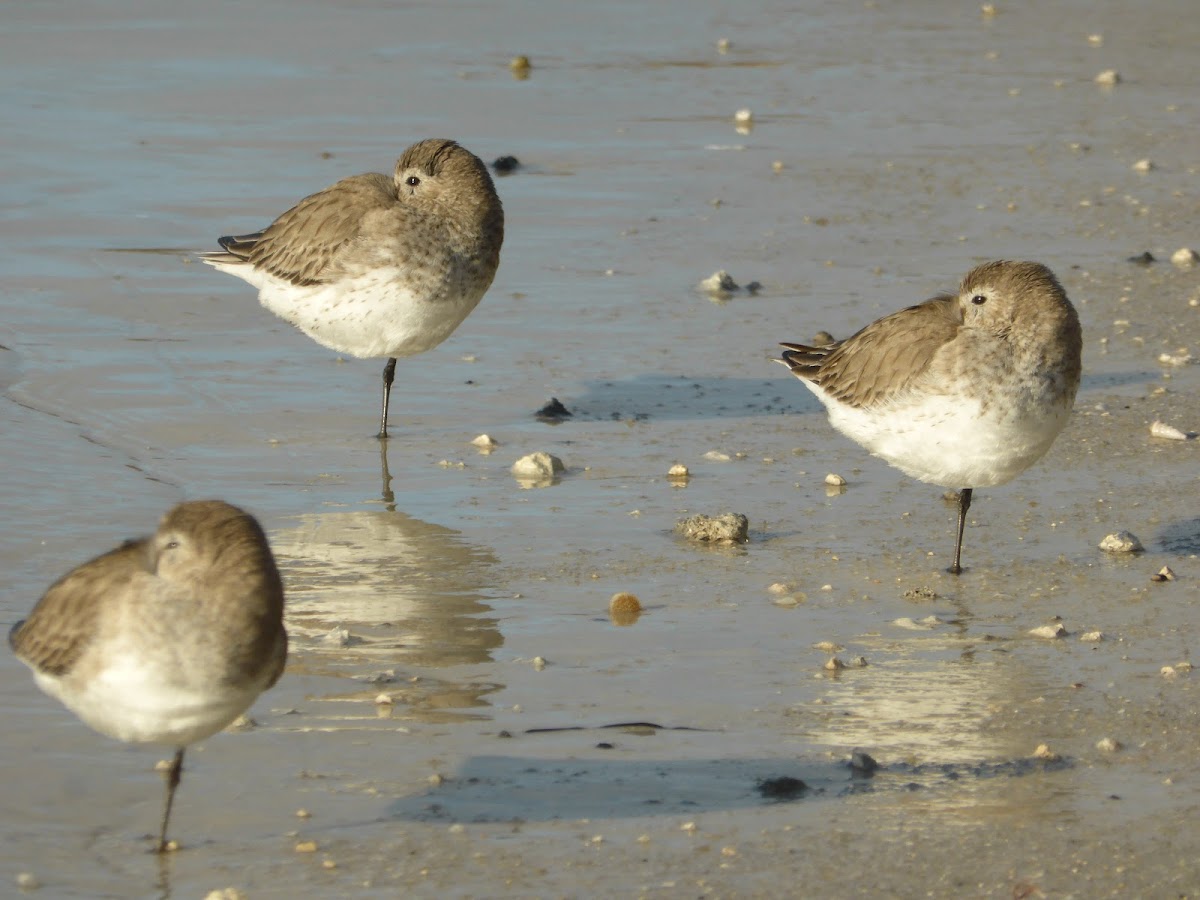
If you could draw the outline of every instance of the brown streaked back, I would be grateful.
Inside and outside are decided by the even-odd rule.
[[[104,597],[113,591],[125,589],[135,573],[151,572],[148,539],[133,540],[78,567],[54,583],[39,601],[28,618],[15,624],[9,634],[9,643],[15,654],[37,671],[56,676],[64,676],[71,671],[97,631],[97,622]]]
[[[393,180],[381,173],[368,173],[346,178],[327,188],[304,199],[278,217],[269,227],[259,234],[220,239],[221,246],[236,257],[294,284],[305,285],[320,283],[323,275],[343,249],[360,235],[364,217],[372,211],[389,209],[397,203]]]
[[[924,373],[937,350],[955,337],[963,322],[956,296],[941,295],[918,305],[906,308],[876,321],[845,340],[822,347],[785,343],[781,361],[796,375],[819,386],[832,397],[853,407],[862,408],[884,402],[910,388]]]

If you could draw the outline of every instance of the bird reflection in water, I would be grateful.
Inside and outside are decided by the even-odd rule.
[[[488,571],[498,562],[489,550],[467,543],[457,531],[408,516],[395,508],[384,443],[381,454],[384,506],[298,516],[292,526],[273,531],[271,540],[288,592],[287,625],[302,650],[291,669],[352,678],[358,683],[354,693],[357,700],[393,699],[397,705],[415,703],[422,708],[448,710],[487,706],[482,698],[500,687],[493,683],[476,683],[481,672],[451,673],[448,669],[489,663],[504,640],[488,599],[494,580]],[[386,702],[380,704],[382,714],[401,715]],[[419,673],[419,668],[438,669],[438,673]]]

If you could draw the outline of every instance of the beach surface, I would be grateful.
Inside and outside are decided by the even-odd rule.
[[[286,583],[292,651],[284,678],[252,708],[253,725],[214,736],[190,751],[171,826],[182,848],[159,861],[149,850],[162,799],[158,748],[124,746],[94,734],[38,688],[12,654],[0,654],[0,886],[48,897],[356,897],[1200,897],[1198,690],[1198,441],[1153,437],[1153,422],[1200,432],[1200,268],[1171,263],[1179,248],[1199,248],[1196,65],[1200,20],[1172,3],[949,4],[937,2],[658,4],[262,2],[178,6],[115,0],[80,9],[34,0],[8,9],[0,39],[4,250],[0,255],[0,561],[7,575],[0,616],[15,623],[61,573],[154,525],[174,502],[218,496],[254,512],[268,531]],[[1084,323],[1084,375],[1073,418],[1047,457],[1008,486],[976,491],[964,544],[964,575],[948,576],[956,515],[942,488],[910,480],[834,432],[814,397],[773,360],[779,341],[848,335],[882,315],[954,287],[973,265],[992,258],[1037,259],[1055,270]],[[340,359],[258,306],[252,288],[196,262],[220,235],[255,231],[300,198],[355,172],[390,171],[402,148],[423,137],[453,137],[486,161],[512,154],[522,165],[496,182],[508,219],[500,269],[489,295],[444,345],[397,365],[390,441],[375,440],[382,360]],[[728,511],[750,520],[747,544],[703,547],[673,533],[678,519]],[[511,463],[536,450],[559,456],[567,469],[549,485],[516,480]],[[719,269],[759,289],[714,296],[697,285]],[[645,610],[631,625],[609,619],[609,598],[631,591]],[[1105,554],[1099,541],[1125,529],[1141,538],[1142,554]],[[555,424],[534,414],[554,397],[573,414]],[[856,751],[879,764],[873,773],[849,766]]]

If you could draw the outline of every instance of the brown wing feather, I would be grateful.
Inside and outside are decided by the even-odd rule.
[[[324,190],[309,196],[281,215],[266,229],[258,235],[224,238],[220,242],[227,252],[292,283],[304,285],[319,283],[341,251],[358,237],[364,216],[372,211],[396,207],[397,200],[393,178],[379,173],[368,173],[347,178]]]
[[[797,376],[817,384],[833,397],[849,405],[860,408],[880,403],[908,389],[925,372],[938,349],[954,338],[963,323],[956,297],[944,295],[889,315],[867,326],[846,340],[824,347],[811,347],[799,344],[784,344],[783,360]],[[879,345],[886,339],[887,346]]]
[[[9,635],[10,646],[18,657],[39,671],[60,677],[71,670],[96,632],[98,606],[109,592],[124,589],[135,573],[148,570],[146,540],[127,542],[122,546],[76,568],[50,587],[27,618],[14,626]]]

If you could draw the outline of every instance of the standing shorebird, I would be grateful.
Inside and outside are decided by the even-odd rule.
[[[181,503],[166,514],[153,536],[129,542],[76,568],[51,586],[27,618],[13,626],[8,639],[16,655],[33,670],[36,683],[98,732],[125,742],[160,744],[176,748],[166,775],[166,795],[157,849],[168,850],[167,828],[186,747],[225,728],[277,681],[285,665],[288,638],[283,624],[283,588],[269,545],[258,522],[246,512],[219,500]]]
[[[1080,381],[1082,338],[1078,315],[1052,271],[1037,262],[994,261],[976,267],[964,277],[957,295],[942,295],[882,318],[843,341],[816,347],[787,343],[781,360],[826,407],[831,425],[905,474],[926,482],[960,489],[957,537],[950,573],[961,574],[961,544],[974,488],[1005,484],[1043,456],[1067,422]]]
[[[398,160],[393,176],[371,173],[349,177],[300,201],[260,233],[219,238],[223,251],[201,254],[202,261],[258,287],[261,304],[326,347],[360,358],[389,357],[384,369],[380,438],[387,438],[388,410],[397,357],[419,354],[442,343],[474,309],[494,280],[504,233],[503,209],[485,164],[452,140],[430,139],[411,145]]]

